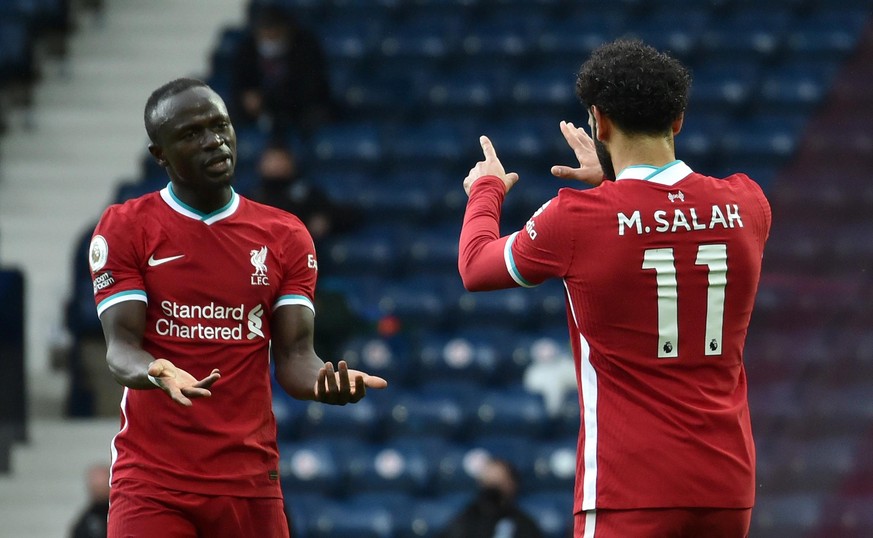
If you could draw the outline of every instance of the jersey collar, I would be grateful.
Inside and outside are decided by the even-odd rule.
[[[648,165],[636,165],[628,166],[619,173],[616,180],[631,179],[643,180],[664,185],[673,185],[686,177],[693,172],[682,160],[676,160],[659,168]]]
[[[235,213],[240,203],[238,194],[232,189],[232,193],[230,201],[223,207],[217,210],[207,214],[197,210],[185,204],[177,197],[173,191],[171,182],[166,187],[161,190],[160,194],[163,200],[175,211],[187,217],[201,221],[208,225],[215,223],[229,217]]]

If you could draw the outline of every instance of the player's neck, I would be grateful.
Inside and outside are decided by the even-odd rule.
[[[617,133],[609,149],[611,154],[614,167],[617,173],[629,166],[640,165],[647,165],[660,168],[676,159],[672,136],[658,135],[640,135],[628,136]]]

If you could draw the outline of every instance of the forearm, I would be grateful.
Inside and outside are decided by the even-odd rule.
[[[151,382],[148,376],[148,368],[150,363],[155,360],[153,356],[139,347],[125,342],[117,342],[108,344],[106,359],[110,372],[118,383],[126,387],[134,389],[154,389],[158,387]]]
[[[305,400],[315,400],[315,386],[318,379],[319,370],[324,366],[324,361],[318,357],[313,349],[288,352],[284,357],[274,357],[275,363],[275,376],[278,383],[289,395],[296,399]]]
[[[505,188],[498,178],[487,177],[478,180],[471,188],[460,237],[458,268],[465,288],[470,291],[484,291],[517,286],[505,269],[504,250],[507,238],[501,238],[499,230],[500,214],[505,194]]]

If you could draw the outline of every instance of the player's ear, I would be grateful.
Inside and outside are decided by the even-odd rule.
[[[167,167],[167,162],[163,155],[163,149],[158,145],[153,143],[148,145],[148,149],[150,153],[156,161],[161,167]]]
[[[675,120],[674,120],[671,127],[672,129],[673,136],[676,136],[680,132],[684,122],[684,112],[679,115],[679,117]]]
[[[596,139],[602,142],[606,142],[610,138],[612,125],[610,120],[603,114],[597,106],[593,105],[590,108],[590,113],[593,119],[593,122],[596,127],[595,133]]]

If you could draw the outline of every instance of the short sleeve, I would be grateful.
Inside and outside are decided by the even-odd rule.
[[[88,258],[97,308],[98,317],[109,307],[124,301],[137,300],[148,303],[141,267],[142,254],[136,247],[137,228],[118,204],[109,207],[104,213],[96,227],[89,246]]]
[[[315,312],[314,303],[314,298],[318,267],[316,251],[311,236],[304,226],[298,220],[293,223],[291,232],[283,248],[285,270],[278,297],[274,305],[274,310],[280,306],[291,305],[300,305],[305,306]]]

